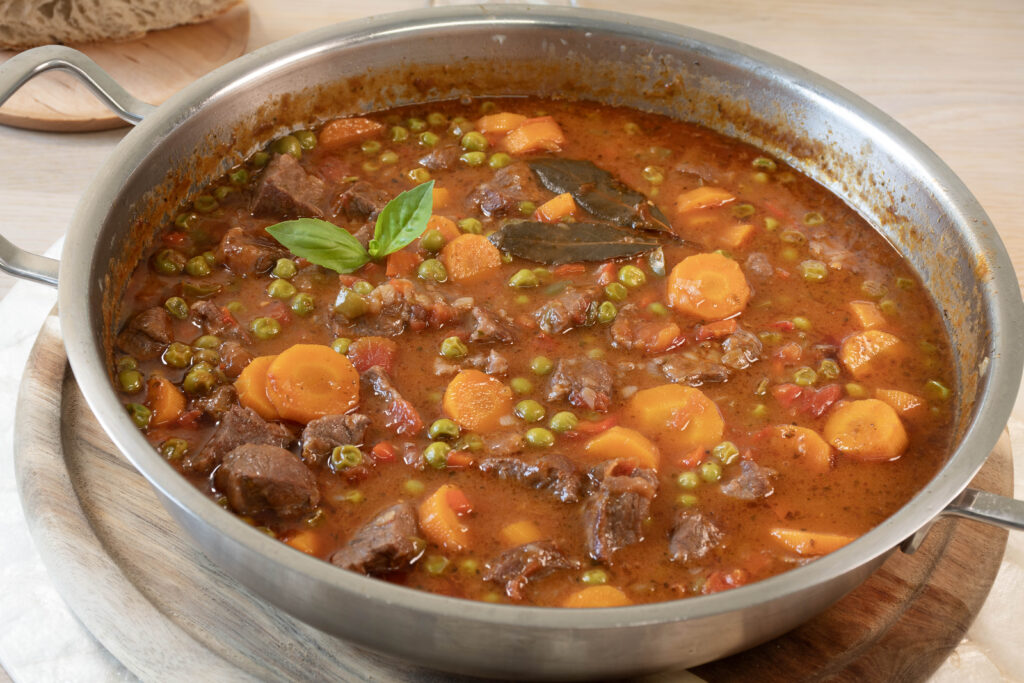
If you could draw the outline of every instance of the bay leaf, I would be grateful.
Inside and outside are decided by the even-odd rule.
[[[507,223],[489,238],[501,250],[514,256],[541,263],[553,265],[576,262],[590,262],[631,257],[657,248],[661,244],[658,240],[633,231],[606,224],[577,222],[552,224],[530,221]]]
[[[621,226],[640,230],[672,231],[667,218],[645,195],[630,188],[608,172],[589,161],[557,158],[541,158],[528,161],[529,167],[544,187],[558,194],[569,192],[579,205],[598,219],[609,221]]]

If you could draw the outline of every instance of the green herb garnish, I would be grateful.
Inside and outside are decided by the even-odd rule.
[[[380,259],[409,245],[425,231],[432,212],[432,192],[434,181],[430,181],[398,195],[383,208],[376,220],[374,234],[367,251],[348,231],[324,220],[307,218],[281,222],[266,228],[268,233],[295,255],[317,265],[342,273],[351,273],[372,260]]]

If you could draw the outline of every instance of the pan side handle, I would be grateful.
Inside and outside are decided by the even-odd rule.
[[[0,65],[0,107],[8,100],[10,96],[31,79],[47,71],[55,69],[67,71],[82,81],[95,96],[118,116],[133,125],[139,123],[155,107],[132,96],[91,59],[79,51],[63,46],[44,46],[22,52]],[[57,260],[31,253],[21,249],[0,235],[0,270],[13,276],[53,286],[57,286],[59,265]]]
[[[1024,501],[1011,498],[975,489],[967,488],[948,505],[942,514],[962,517],[995,525],[1011,530],[1024,531]]]

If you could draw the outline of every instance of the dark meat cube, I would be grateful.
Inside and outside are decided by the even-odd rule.
[[[321,465],[337,446],[362,444],[365,432],[370,423],[369,417],[358,413],[345,415],[331,415],[322,417],[309,422],[302,434],[302,459],[312,465]]]
[[[560,334],[572,328],[593,325],[597,318],[597,309],[599,305],[602,291],[596,287],[587,287],[580,290],[569,286],[565,291],[546,303],[533,314],[541,330],[550,335]]]
[[[721,490],[724,495],[743,500],[753,500],[766,497],[772,494],[774,490],[772,479],[776,473],[773,469],[760,466],[749,460],[740,460],[740,466],[741,472],[733,478],[721,485]]]
[[[233,227],[228,230],[220,241],[217,251],[217,258],[233,272],[244,276],[262,274],[271,270],[279,258],[287,257],[288,253],[279,243],[261,235],[247,232],[240,227]]]
[[[488,342],[511,343],[515,341],[514,323],[498,315],[479,306],[475,306],[471,312],[474,319],[474,326],[470,336],[470,341],[479,342]]]
[[[375,395],[383,400],[385,406],[383,412],[386,418],[385,426],[392,429],[399,435],[415,435],[424,427],[422,421],[415,407],[401,396],[392,383],[386,372],[379,366],[373,366],[360,375],[362,383],[370,388]]]
[[[744,330],[740,329],[725,338],[722,343],[723,353],[721,359],[723,364],[735,370],[743,370],[759,360],[762,352],[762,344],[757,336]]]
[[[535,201],[545,193],[537,182],[532,172],[525,163],[514,163],[498,171],[493,178],[475,188],[469,197],[469,201],[478,206],[486,216],[501,216],[518,213],[520,201]]]
[[[608,563],[615,551],[643,540],[643,523],[650,513],[651,503],[657,491],[658,482],[656,474],[651,470],[634,469],[628,474],[615,474],[620,464],[614,461],[603,466],[597,476],[600,482],[598,489],[589,497],[584,506],[583,515],[585,541],[591,558]]]
[[[752,276],[755,280],[766,280],[774,274],[774,269],[769,260],[766,254],[759,252],[752,252],[745,261],[745,269],[748,275]]]
[[[499,454],[479,460],[478,468],[483,472],[493,474],[504,480],[515,481],[539,490],[547,490],[559,500],[568,503],[575,503],[580,500],[584,483],[582,474],[577,471],[571,460],[560,454],[545,455],[533,462],[524,461],[521,457],[514,457],[508,454]],[[518,439],[519,448],[515,452],[522,449],[522,438]]]
[[[210,301],[202,300],[193,304],[190,311],[190,317],[193,323],[201,327],[206,334],[214,335],[221,338],[240,342],[244,344],[251,344],[253,339],[250,333],[243,328],[240,324],[226,308],[220,307]]]
[[[219,420],[233,407],[238,404],[237,392],[232,385],[220,385],[206,395],[194,398],[191,402],[191,408],[200,410],[205,414]]]
[[[523,600],[523,592],[530,580],[541,577],[559,569],[571,569],[575,566],[549,541],[540,541],[526,544],[503,552],[490,566],[483,575],[484,580],[503,584],[507,595],[514,600]]]
[[[216,487],[226,496],[231,509],[240,514],[249,515],[271,512],[282,517],[296,517],[307,512],[319,503],[320,497],[315,478],[309,470],[293,453],[278,446],[255,444],[244,444],[226,454],[215,476]]]
[[[254,215],[272,217],[278,219],[282,217],[323,217],[323,212],[320,207],[324,197],[325,187],[321,179],[306,172],[295,158],[287,154],[276,154],[266,168],[255,193],[251,210]]]
[[[447,170],[456,166],[462,153],[461,147],[454,145],[443,145],[436,148],[431,152],[425,156],[419,159],[418,164],[432,170]]]
[[[142,311],[133,317],[118,336],[117,341],[118,347],[123,351],[141,360],[147,360],[155,358],[161,354],[165,345],[173,341],[173,327],[172,320],[168,312],[163,307],[154,307]]]
[[[610,405],[613,380],[609,365],[603,361],[584,357],[577,359],[565,359],[558,361],[550,380],[547,400],[552,401],[567,397],[572,405],[599,411],[607,411]]]
[[[669,556],[672,561],[685,563],[694,560],[698,560],[704,557],[720,543],[724,535],[715,523],[708,517],[700,512],[691,510],[681,510],[677,515],[676,522],[669,541]]]
[[[386,509],[357,531],[350,541],[331,557],[331,563],[340,567],[365,574],[376,575],[398,570],[409,566],[419,557],[425,547],[425,542],[419,536],[416,514],[411,503],[403,502]]]
[[[187,455],[183,461],[183,470],[205,474],[221,461],[227,453],[244,444],[256,444],[277,446],[283,448],[289,448],[294,442],[294,437],[290,431],[282,425],[265,421],[251,409],[235,405],[224,414],[214,434],[197,453]]]
[[[731,373],[728,368],[719,363],[700,357],[696,353],[688,352],[688,353],[665,356],[655,359],[655,363],[667,379],[675,383],[687,384],[692,387],[698,387],[708,383],[716,383],[728,381]]]
[[[338,196],[334,204],[335,214],[343,215],[351,221],[360,221],[374,219],[388,202],[388,198],[385,193],[364,181],[357,181]]]
[[[230,378],[237,378],[254,357],[251,352],[236,341],[224,341],[219,348],[220,361],[219,367],[224,374]]]

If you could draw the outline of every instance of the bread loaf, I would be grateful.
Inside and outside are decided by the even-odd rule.
[[[18,50],[46,44],[75,44],[105,41],[121,41],[142,37],[146,32],[208,20],[237,4],[240,0],[0,0],[0,48]]]

